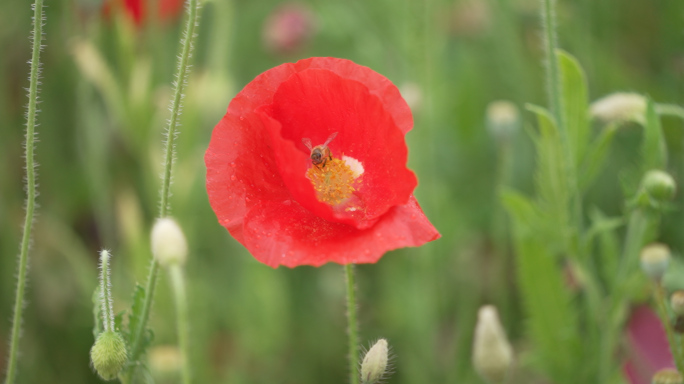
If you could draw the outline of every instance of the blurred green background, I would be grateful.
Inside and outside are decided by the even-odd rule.
[[[186,91],[171,198],[172,212],[186,233],[192,251],[187,265],[191,314],[192,361],[197,383],[342,383],[347,381],[343,271],[339,265],[272,269],[255,261],[218,223],[205,194],[203,157],[213,126],[221,119],[231,98],[256,75],[278,64],[312,56],[340,56],[372,68],[395,82],[412,105],[416,127],[407,135],[410,167],[418,174],[417,198],[443,238],[418,249],[404,249],[388,253],[376,264],[357,267],[362,342],[366,345],[380,337],[387,338],[396,355],[391,383],[446,383],[479,382],[470,364],[471,338],[479,305],[495,303],[519,356],[514,382],[540,382],[525,364],[524,315],[516,293],[505,215],[497,199],[497,185],[503,181],[525,191],[532,191],[533,148],[522,130],[511,139],[512,166],[502,181],[499,146],[486,129],[486,105],[497,99],[511,100],[523,110],[526,102],[545,105],[540,26],[537,0],[505,0],[305,1],[287,4],[278,1],[214,0],[203,4],[193,67]],[[76,0],[47,2],[37,152],[40,207],[34,229],[18,383],[100,383],[89,367],[88,351],[93,342],[92,294],[97,284],[97,252],[104,247],[113,251],[114,306],[116,312],[129,308],[134,284],[145,280],[150,256],[148,234],[158,211],[162,142],[183,15],[175,14],[173,1],[163,0],[165,12],[155,12],[156,0],[148,0],[148,11],[136,22],[122,3]],[[655,101],[682,104],[684,93],[684,2],[672,0],[559,1],[558,17],[560,46],[577,57],[587,73],[591,100],[615,91],[633,91],[650,95]],[[25,0],[0,1],[0,344],[0,370],[4,372],[23,214],[23,146],[32,8]],[[152,373],[159,383],[177,382],[173,349],[176,323],[167,280],[162,272],[151,318],[155,347],[149,351]],[[605,174],[589,194],[587,206],[598,205],[608,214],[619,215],[624,207],[617,171],[633,163],[640,131],[628,126],[618,134]],[[682,121],[664,118],[673,175],[679,182],[684,174]],[[677,209],[664,219],[663,238],[678,252],[684,249],[682,195],[678,194]]]

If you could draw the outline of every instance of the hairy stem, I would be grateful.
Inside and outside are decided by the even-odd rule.
[[[176,130],[178,123],[182,105],[182,97],[185,83],[189,70],[189,62],[193,46],[192,42],[195,36],[195,30],[198,24],[198,0],[187,0],[188,19],[181,44],[181,51],[174,83],[175,89],[170,109],[171,113],[169,124],[165,133],[164,167],[160,197],[160,217],[166,217],[168,213],[169,203],[168,203],[174,156],[174,141],[177,134]],[[140,347],[142,338],[145,331],[155,289],[159,266],[157,260],[152,258],[146,285],[142,317],[139,327],[134,332],[131,361],[136,361],[141,353]]]
[[[358,328],[357,319],[357,309],[355,293],[354,270],[354,264],[348,264],[344,266],[347,286],[347,310],[348,326],[349,348],[350,380],[351,384],[359,384],[359,375],[358,371],[359,367]]]
[[[43,16],[43,0],[35,0],[33,6],[34,13],[33,17],[32,50],[28,104],[25,144],[26,178],[26,189],[27,193],[25,218],[18,267],[16,293],[12,326],[7,373],[5,384],[11,384],[15,382],[18,358],[18,348],[22,319],[28,260],[28,253],[30,245],[36,194],[36,179],[34,159],[35,131],[37,109],[38,87],[38,81],[40,73],[40,55],[42,38]]]
[[[100,295],[101,301],[103,319],[104,331],[114,331],[114,321],[113,306],[111,294],[111,289],[110,270],[109,263],[110,255],[107,250],[102,250],[100,254],[101,266],[101,272],[100,279],[101,291]]]
[[[541,14],[543,25],[544,47],[546,64],[545,67],[546,83],[550,109],[554,115],[559,128],[564,131],[564,122],[562,121],[561,104],[561,89],[560,71],[556,55],[557,47],[555,12],[555,6],[556,0],[542,0]]]
[[[181,355],[182,367],[182,380],[183,384],[189,384],[191,381],[191,373],[189,359],[190,355],[189,344],[189,330],[188,309],[186,288],[184,278],[182,267],[178,263],[174,263],[168,269],[171,281],[176,307],[177,326],[178,338],[178,343]]]

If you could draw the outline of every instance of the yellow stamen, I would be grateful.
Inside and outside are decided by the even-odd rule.
[[[318,168],[317,166],[313,166],[307,170],[306,176],[312,183],[317,195],[319,201],[332,205],[340,204],[350,197],[355,190],[354,184],[357,180],[354,173],[344,160],[334,158],[326,162],[324,167]]]

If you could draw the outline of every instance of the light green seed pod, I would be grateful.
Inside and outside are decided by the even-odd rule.
[[[676,191],[676,185],[674,179],[666,172],[658,170],[652,170],[647,172],[642,180],[642,186],[652,198],[659,202],[666,202],[672,200]]]
[[[670,303],[672,311],[678,316],[684,316],[684,290],[677,290],[671,295],[670,299]]]
[[[673,369],[662,369],[655,374],[652,379],[651,384],[684,384],[681,374],[677,370]]]
[[[127,356],[126,345],[121,335],[117,332],[109,331],[105,331],[99,335],[90,352],[91,361],[93,366],[101,378],[105,380],[111,380],[116,378],[126,362]]]

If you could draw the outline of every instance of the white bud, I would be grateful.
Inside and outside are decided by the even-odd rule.
[[[643,248],[640,254],[640,259],[641,267],[645,274],[651,279],[655,281],[660,281],[668,268],[670,257],[670,250],[667,245],[660,243],[652,243]]]
[[[590,107],[591,116],[606,122],[625,122],[629,121],[642,123],[645,121],[646,99],[642,95],[634,93],[617,92],[604,97],[592,103]]]
[[[508,140],[519,128],[520,122],[519,111],[516,105],[510,101],[502,100],[498,100],[490,103],[487,107],[486,114],[487,128],[492,136],[499,140]]]
[[[387,370],[388,362],[388,342],[384,339],[380,339],[374,344],[366,354],[363,360],[361,368],[361,380],[363,384],[371,384],[378,383],[383,377]]]
[[[176,221],[171,218],[166,217],[157,220],[153,228],[151,236],[152,252],[154,256],[161,265],[166,266],[176,263],[181,265],[185,263],[187,256],[187,243],[183,233]]]
[[[492,384],[503,382],[513,359],[513,351],[499,320],[496,307],[489,305],[480,308],[478,315],[478,321],[475,330],[473,352],[473,364],[475,369],[483,379]]]

